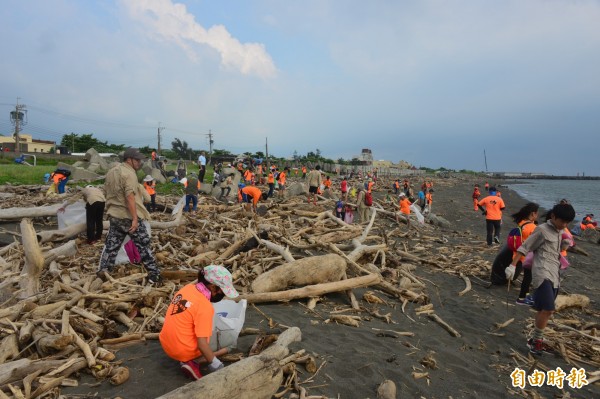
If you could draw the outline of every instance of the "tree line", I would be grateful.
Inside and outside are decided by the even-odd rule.
[[[102,153],[110,152],[119,153],[129,146],[118,144],[110,144],[106,141],[99,140],[91,134],[79,134],[71,133],[63,135],[60,145],[69,148],[73,153],[84,152],[93,147],[97,152]],[[161,149],[161,155],[169,159],[196,160],[200,154],[201,150],[196,150],[190,147],[186,141],[175,138],[171,143],[171,149]],[[300,155],[294,150],[292,158],[296,163],[336,163],[346,165],[359,165],[363,163],[357,158],[349,160],[342,158],[335,160],[324,157],[318,148],[314,151],[310,151],[305,155]],[[213,149],[212,156],[216,158],[235,158],[238,154],[234,154],[227,150],[223,149]],[[255,152],[247,152],[240,154],[246,158],[265,158],[265,153],[259,151]],[[150,155],[152,151],[156,151],[156,147],[144,146],[138,148],[141,152]],[[269,158],[274,161],[284,161],[288,159],[269,154]]]

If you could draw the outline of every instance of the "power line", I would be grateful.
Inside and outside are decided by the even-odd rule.
[[[139,129],[148,129],[153,127],[147,125],[140,125],[130,124],[119,122],[106,121],[98,120],[90,118],[82,117],[65,113],[45,109],[40,107],[34,106],[30,106],[29,108],[45,114],[52,115],[60,118],[65,119],[73,120],[79,122],[106,126]]]

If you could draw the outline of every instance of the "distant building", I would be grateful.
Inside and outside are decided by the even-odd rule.
[[[367,148],[363,148],[360,155],[356,157],[358,160],[364,162],[365,165],[372,165],[373,161],[372,151],[371,150]]]
[[[20,151],[23,152],[32,152],[49,153],[54,149],[56,144],[52,141],[33,139],[31,135],[27,134],[19,133]],[[5,148],[7,148],[11,151],[15,151],[16,147],[15,137],[11,135],[12,136],[0,136],[0,145]]]
[[[491,176],[500,177],[504,177],[511,178],[509,177],[518,178],[537,177],[541,177],[546,175],[545,173],[533,172],[494,172],[490,173]]]

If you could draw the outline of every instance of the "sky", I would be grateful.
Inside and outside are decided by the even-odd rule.
[[[194,149],[208,149],[208,133],[213,134],[214,147],[235,153],[264,151],[267,140],[270,153],[283,158],[318,150],[329,159],[350,159],[369,147],[375,158],[429,167],[485,171],[485,150],[488,171],[537,172],[558,175],[600,175],[600,0],[410,0],[404,1],[306,0],[300,1],[244,0],[203,1],[199,0],[3,0],[0,16],[0,50],[0,134],[9,135],[13,129],[8,115],[18,101],[26,106],[28,123],[22,131],[40,139],[59,141],[65,133],[89,134],[108,143],[156,147],[158,126],[162,126],[162,146],[168,148],[175,137],[185,141]]]

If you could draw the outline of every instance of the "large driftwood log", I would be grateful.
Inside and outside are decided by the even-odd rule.
[[[239,299],[245,299],[250,303],[256,303],[282,301],[286,301],[303,298],[314,297],[329,293],[345,291],[350,289],[369,286],[379,284],[382,280],[381,275],[375,274],[370,274],[365,276],[357,277],[335,282],[307,286],[302,288],[276,292],[257,293],[253,294],[240,295]]]
[[[62,256],[72,256],[77,254],[77,245],[76,240],[72,240],[60,246],[54,248],[44,254],[44,265],[47,266],[53,261]]]
[[[220,370],[159,397],[161,399],[193,399],[198,398],[225,399],[237,398],[246,399],[269,399],[277,392],[283,380],[283,373],[279,361],[289,354],[288,346],[293,342],[301,340],[301,334],[299,328],[293,327],[284,332],[272,346],[259,355],[250,357],[228,366]]]
[[[39,243],[64,241],[65,240],[75,236],[85,231],[86,231],[86,223],[73,224],[75,225],[68,226],[62,229],[41,231],[37,233],[37,238]]]
[[[177,214],[175,216],[173,220],[167,222],[157,221],[150,220],[149,222],[152,229],[165,229],[174,227],[178,227],[178,226],[183,224],[187,221],[183,217],[183,208],[181,208]]]
[[[18,340],[16,334],[10,334],[0,341],[0,364],[5,362],[6,360],[14,358],[19,354]]]
[[[585,308],[590,304],[590,300],[587,296],[579,294],[572,294],[568,295],[558,295],[555,301],[556,311],[560,311],[567,308],[574,307]]]
[[[44,373],[51,369],[61,366],[66,361],[62,360],[41,360],[35,361],[26,358],[0,364],[0,386],[4,385],[4,384],[22,380],[28,375],[36,371],[40,370]]]
[[[303,286],[330,282],[339,281],[345,276],[346,268],[346,260],[335,254],[329,254],[327,255],[309,257],[284,264],[260,275],[253,281],[252,286],[253,292],[258,293],[281,291],[291,286]]]
[[[26,218],[42,217],[51,216],[56,216],[57,211],[63,204],[54,204],[54,205],[38,207],[34,208],[22,208],[18,207],[10,208],[0,209],[0,220],[14,220]]]
[[[20,285],[22,289],[21,297],[24,298],[34,295],[39,291],[39,278],[42,272],[44,265],[44,257],[38,243],[35,230],[31,220],[27,218],[22,220],[20,225],[23,247],[25,254],[25,260],[23,269],[21,274]]]

